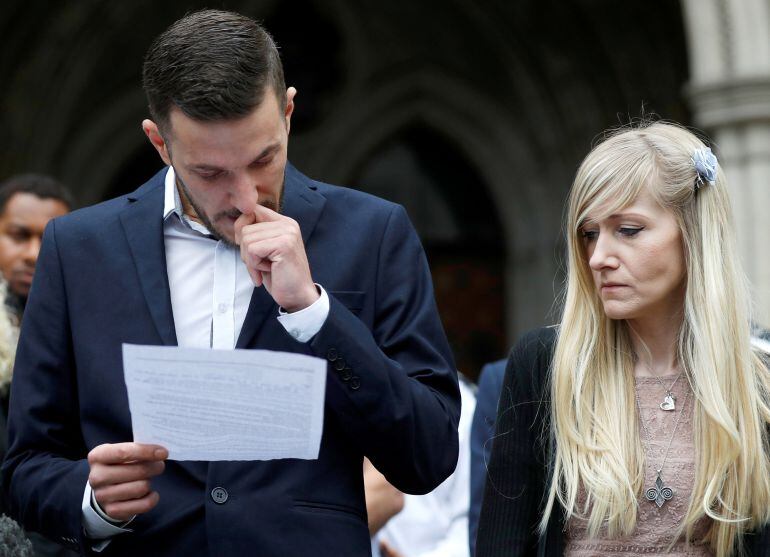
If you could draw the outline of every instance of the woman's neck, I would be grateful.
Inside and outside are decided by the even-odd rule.
[[[679,370],[678,345],[679,333],[683,320],[681,312],[664,312],[655,316],[627,321],[630,331],[630,336],[637,359],[634,372],[636,377],[669,375]]]

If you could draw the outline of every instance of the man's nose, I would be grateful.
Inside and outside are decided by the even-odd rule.
[[[617,268],[619,261],[615,250],[615,246],[611,235],[606,233],[602,234],[600,233],[596,239],[589,260],[589,265],[592,270],[597,271],[608,268]]]
[[[34,266],[36,263],[39,253],[41,245],[41,238],[36,236],[32,236],[27,242],[24,252],[24,256],[25,262]]]
[[[245,174],[241,176],[238,176],[233,184],[231,192],[231,204],[242,213],[249,214],[253,213],[259,198],[258,190],[256,182],[249,175]]]

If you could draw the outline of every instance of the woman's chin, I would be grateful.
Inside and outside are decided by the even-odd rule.
[[[616,320],[622,320],[634,318],[634,312],[629,308],[614,301],[610,301],[604,303],[604,310],[605,314],[609,319]]]

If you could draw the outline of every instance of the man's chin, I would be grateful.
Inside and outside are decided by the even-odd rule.
[[[10,283],[8,289],[11,294],[20,298],[25,299],[28,297],[31,286],[31,283]]]
[[[235,230],[233,225],[229,218],[226,218],[226,223],[220,221],[213,231],[216,238],[228,245],[233,246],[237,246],[235,239]]]

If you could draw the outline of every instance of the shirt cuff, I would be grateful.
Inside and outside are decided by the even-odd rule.
[[[328,295],[321,285],[316,284],[321,296],[312,304],[306,308],[292,313],[287,313],[284,309],[279,307],[279,315],[277,319],[290,335],[299,342],[306,343],[318,333],[324,324],[328,316],[329,312],[330,304]]]
[[[95,542],[91,548],[96,552],[101,552],[110,542],[110,538],[116,535],[133,531],[131,529],[125,528],[131,521],[126,522],[119,526],[112,523],[104,511],[100,508],[93,495],[93,492],[89,482],[86,482],[81,508],[83,526],[87,537]]]

